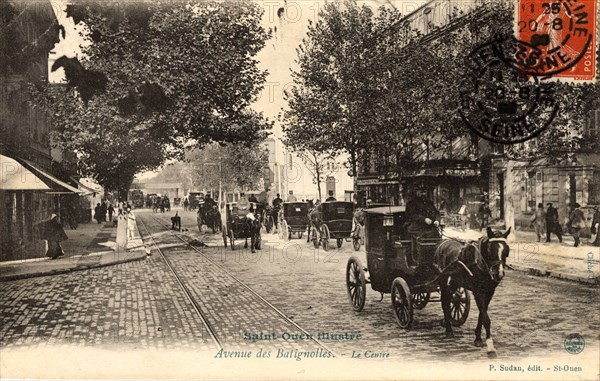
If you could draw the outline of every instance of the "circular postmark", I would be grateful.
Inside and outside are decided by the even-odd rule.
[[[585,341],[581,334],[573,333],[568,335],[565,339],[564,343],[565,349],[568,353],[573,354],[579,354],[584,350],[585,346]]]
[[[506,64],[498,57],[499,48],[506,40],[497,40],[483,45],[474,50],[466,59],[466,64],[469,69],[464,77],[464,81],[460,96],[461,106],[459,110],[460,115],[465,124],[477,135],[492,142],[504,144],[512,144],[524,142],[538,135],[547,128],[558,112],[558,105],[554,98],[556,84],[550,81],[544,82],[535,77],[527,75]]]
[[[595,31],[595,0],[559,0],[544,2],[537,0],[520,0],[517,6],[517,24],[516,37],[508,50],[502,50],[501,56],[503,61],[523,74],[534,76],[551,76],[565,71],[574,67],[586,53],[592,42]]]

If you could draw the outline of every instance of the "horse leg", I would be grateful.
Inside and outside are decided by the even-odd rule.
[[[256,238],[256,234],[253,233],[251,236],[251,253],[255,253],[256,252],[255,250]]]
[[[474,345],[477,347],[483,347],[483,342],[481,338],[481,334],[482,326],[484,319],[484,304],[482,300],[482,297],[480,293],[474,293],[474,298],[476,302],[479,312],[477,325],[475,331],[475,338]]]
[[[245,248],[249,247],[248,246],[248,244],[247,240],[248,240],[246,237],[244,247]]]
[[[489,318],[488,309],[490,303],[493,295],[493,293],[490,295],[485,295],[485,300],[483,301],[485,306],[484,310],[483,323],[486,333],[486,342],[487,352],[489,357],[496,357],[496,352],[491,334],[491,319]]]
[[[446,276],[441,279],[439,284],[441,297],[441,302],[444,315],[444,319],[443,323],[445,328],[445,338],[453,338],[454,336],[452,329],[451,320],[450,304],[451,300],[451,291],[448,282],[449,277]]]

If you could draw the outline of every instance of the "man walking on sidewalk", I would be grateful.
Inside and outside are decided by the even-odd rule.
[[[541,238],[544,233],[546,229],[546,213],[543,208],[543,204],[539,202],[538,207],[533,216],[531,220],[531,224],[534,225],[535,231],[537,235],[537,242],[541,242]]]
[[[596,246],[600,246],[600,207],[596,206],[594,208],[595,213],[594,213],[592,222],[591,231],[593,239],[592,245]]]
[[[574,247],[578,247],[580,244],[580,233],[581,229],[585,227],[584,217],[583,213],[580,208],[580,204],[575,203],[575,209],[571,213],[569,219],[569,225],[568,225],[575,240]]]
[[[562,244],[562,229],[559,223],[559,218],[557,209],[553,207],[553,203],[547,203],[546,220],[546,234],[547,232],[546,242],[550,242],[551,233],[555,233]]]

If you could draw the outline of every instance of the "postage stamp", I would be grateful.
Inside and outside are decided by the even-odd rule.
[[[593,81],[596,77],[596,27],[597,5],[595,0],[520,0],[516,9],[516,47],[510,58],[510,64],[522,73],[535,76],[549,76],[580,81]]]

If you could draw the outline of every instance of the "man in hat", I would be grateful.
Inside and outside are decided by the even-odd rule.
[[[578,247],[580,244],[580,235],[581,229],[585,227],[585,219],[582,211],[580,208],[580,204],[575,203],[574,208],[569,217],[569,222],[568,224],[570,228],[575,241],[574,247]]]
[[[327,202],[336,201],[336,198],[334,197],[334,193],[331,189],[328,193],[329,197],[325,200]]]
[[[550,238],[552,232],[556,234],[560,242],[562,242],[562,230],[559,222],[559,218],[557,209],[553,207],[553,203],[547,203],[546,218],[546,234],[547,232],[546,242],[550,242]]]
[[[439,212],[435,207],[432,201],[427,198],[427,194],[425,188],[419,188],[416,192],[416,196],[406,204],[406,214],[408,218],[407,232],[413,237],[418,238],[436,238],[440,237],[439,226],[439,222],[440,216]]]

